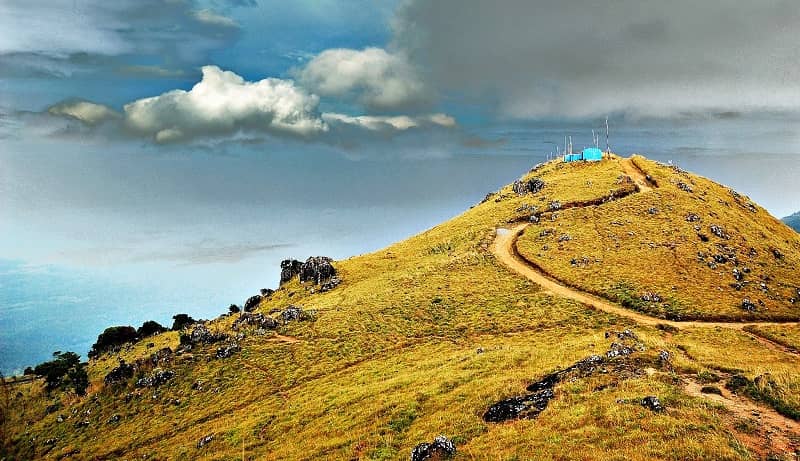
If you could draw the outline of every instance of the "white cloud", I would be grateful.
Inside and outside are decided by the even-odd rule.
[[[120,114],[105,105],[97,104],[88,101],[78,100],[71,100],[62,102],[50,107],[48,111],[51,115],[67,116],[78,120],[88,125],[96,125],[108,120],[119,118]]]
[[[227,27],[238,27],[238,24],[233,19],[219,14],[209,9],[202,9],[193,12],[193,16],[199,21],[208,24]]]
[[[307,137],[319,134],[327,130],[327,126],[318,114],[318,98],[297,87],[292,80],[269,78],[254,82],[248,82],[233,72],[222,70],[215,66],[203,66],[202,71],[202,80],[189,91],[175,90],[153,97],[135,101],[124,106],[126,126],[135,133],[151,136],[157,142],[169,142],[182,141],[203,137],[228,136],[243,130],[257,131],[280,135]]]
[[[320,95],[341,98],[353,98],[370,109],[386,110],[406,108],[427,104],[431,95],[417,71],[402,54],[392,54],[381,48],[367,48],[363,50],[341,49],[329,49],[319,54],[297,73],[300,83]]]
[[[432,127],[451,128],[456,127],[456,122],[454,118],[444,114],[435,114],[415,116],[350,116],[342,114],[332,113],[325,113],[322,116],[325,121],[332,125],[338,123],[366,129],[372,131],[404,131],[415,128],[428,128]]]

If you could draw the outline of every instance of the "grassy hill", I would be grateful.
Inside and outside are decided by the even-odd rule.
[[[240,314],[224,315],[206,324],[210,337],[223,333],[228,339],[181,350],[181,332],[166,332],[99,356],[87,364],[91,385],[85,398],[62,391],[44,392],[41,381],[5,384],[2,442],[7,459],[407,459],[416,445],[443,434],[456,444],[456,459],[745,459],[788,456],[798,447],[792,423],[800,416],[800,367],[790,345],[798,343],[797,325],[762,324],[742,329],[647,325],[551,294],[504,265],[490,250],[497,228],[536,218],[518,242],[519,250],[569,285],[622,302],[650,289],[665,297],[668,309],[629,303],[631,308],[660,315],[678,311],[682,317],[740,319],[797,319],[797,311],[783,301],[799,278],[800,239],[759,207],[707,180],[638,158],[635,162],[660,186],[644,195],[618,159],[570,165],[553,162],[537,167],[519,183],[505,187],[460,216],[386,249],[334,263],[342,283],[328,292],[294,278],[261,301],[254,312],[279,320],[276,328],[234,327]],[[755,246],[755,259],[739,258],[751,267],[747,280],[769,277],[767,294],[756,297],[751,283],[738,292],[728,287],[732,264],[714,270],[697,262],[697,252],[712,253],[721,243],[737,253]],[[552,397],[541,412],[531,411],[528,418],[490,423],[486,411],[510,398],[543,394],[525,388],[564,368],[549,388]],[[730,238],[703,242],[683,218],[689,211],[699,214],[702,234],[713,224],[723,227]],[[103,380],[123,360],[138,364],[133,374],[112,385]],[[752,312],[736,307],[744,294],[765,301]],[[298,306],[307,314],[298,320],[282,318],[289,305]],[[641,405],[644,397],[657,396],[664,411]],[[146,385],[160,371],[174,374],[158,386]],[[576,268],[568,261],[585,256],[593,263]],[[220,355],[220,348],[235,342],[240,350]],[[535,240],[547,228],[557,229],[540,242]],[[673,180],[690,185],[694,192],[684,192]],[[551,248],[543,259],[538,252],[545,243]],[[658,265],[641,261],[660,257]],[[556,242],[563,233],[573,239]],[[153,356],[168,346],[171,352]]]
[[[790,227],[799,232],[800,232],[800,212],[798,212],[790,216],[783,218],[783,221]]]

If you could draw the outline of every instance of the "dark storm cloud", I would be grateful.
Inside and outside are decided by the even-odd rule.
[[[215,10],[204,8],[192,1],[142,0],[123,0],[111,2],[96,0],[57,0],[46,2],[32,2],[21,0],[7,0],[0,4],[0,57],[0,76],[9,77],[36,76],[64,77],[79,71],[94,71],[132,65],[128,60],[148,60],[148,67],[154,67],[153,62],[170,66],[195,65],[206,60],[209,52],[230,43],[238,37],[240,31],[237,23]],[[231,7],[231,2],[216,2],[221,10]]]
[[[458,95],[463,100],[483,103],[503,116],[527,118],[557,116],[580,117],[622,112],[640,115],[669,116],[683,112],[769,110],[795,110],[800,104],[800,49],[797,45],[797,32],[800,28],[800,2],[789,0],[740,1],[722,0],[678,0],[667,2],[652,0],[579,1],[511,0],[490,3],[479,0],[441,0],[434,2],[410,0],[402,7],[395,22],[395,46],[410,55],[413,62],[426,70],[430,83],[442,92]]]

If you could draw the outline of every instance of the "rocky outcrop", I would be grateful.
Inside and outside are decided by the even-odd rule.
[[[175,377],[175,372],[171,370],[166,370],[156,369],[148,376],[146,376],[137,380],[136,385],[138,387],[158,387],[166,383]]]
[[[240,351],[241,349],[238,343],[235,342],[228,344],[218,348],[215,355],[219,359],[223,359],[227,358],[231,356],[235,353]]]
[[[292,321],[297,321],[312,320],[313,316],[311,312],[304,311],[301,307],[290,305],[282,311],[281,310],[280,316],[284,323]]]
[[[227,335],[223,333],[213,333],[203,324],[196,324],[189,334],[181,333],[180,340],[181,345],[188,345],[190,346],[202,344],[212,344],[227,339]]]
[[[327,257],[318,256],[309,258],[300,266],[299,278],[301,282],[307,282],[309,281],[316,284],[321,284],[325,281],[329,280],[336,275],[336,271],[332,264],[332,259]]]
[[[519,195],[523,195],[529,193],[537,193],[543,189],[545,185],[544,181],[538,178],[533,178],[529,180],[517,180],[513,183],[512,187],[513,191]]]
[[[120,360],[118,366],[114,368],[103,378],[106,385],[113,385],[122,383],[130,379],[134,376],[135,368],[133,365],[127,363],[123,360]]]
[[[277,328],[278,322],[271,317],[265,315],[260,313],[252,313],[244,312],[232,323],[232,328],[234,331],[238,331],[243,328],[249,326],[255,327],[259,329],[271,330]]]

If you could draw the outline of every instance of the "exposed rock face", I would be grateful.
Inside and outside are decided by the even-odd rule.
[[[135,371],[135,367],[131,364],[127,364],[124,360],[120,360],[119,365],[111,370],[104,378],[105,384],[110,385],[118,384],[124,382],[133,377]]]
[[[417,445],[411,452],[411,461],[432,461],[449,459],[454,456],[456,452],[456,448],[452,441],[440,434],[439,436],[435,437],[433,442],[431,443],[424,442]]]
[[[550,401],[554,396],[552,388],[548,388],[543,390],[529,394],[517,397],[513,397],[502,400],[492,405],[483,416],[484,421],[489,422],[500,422],[508,420],[521,418],[530,419],[535,417],[545,409]]]
[[[331,279],[326,282],[323,283],[320,287],[320,292],[326,292],[331,290],[338,286],[341,282],[340,278],[336,276],[332,276]]]
[[[309,320],[313,318],[312,314],[305,311],[299,307],[294,305],[290,305],[280,313],[281,318],[284,322]]]
[[[332,259],[327,257],[318,256],[309,258],[300,267],[299,277],[301,282],[311,281],[316,284],[321,284],[325,281],[329,280],[336,275],[336,271],[332,264]]]
[[[293,259],[288,259],[290,260],[285,260],[280,263],[281,270],[280,283],[282,285],[287,282],[300,273],[301,262]]]
[[[155,369],[151,375],[142,378],[137,381],[136,384],[137,387],[158,387],[166,383],[171,380],[175,375],[175,371],[167,370]]]
[[[232,328],[235,332],[246,326],[252,326],[263,329],[269,330],[277,328],[278,322],[270,317],[260,313],[246,313],[241,314],[233,323]]]
[[[254,295],[247,299],[244,304],[243,309],[246,312],[251,312],[259,305],[263,298],[261,295]]]

